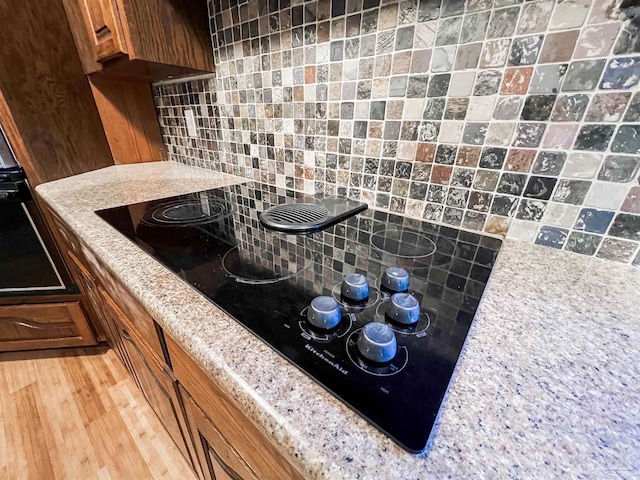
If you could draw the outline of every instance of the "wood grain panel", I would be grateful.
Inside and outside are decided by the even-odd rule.
[[[96,348],[94,349],[0,354],[0,403],[2,410],[0,421],[0,478],[15,479],[168,479],[196,480],[190,467],[112,351]]]
[[[96,344],[96,340],[80,306],[79,302],[74,303],[19,305],[12,305],[0,306],[0,351],[9,351],[94,345]]]
[[[129,50],[129,59],[184,67],[204,71],[214,71],[214,66],[208,22],[207,2],[200,0],[185,1],[179,0],[116,0],[120,14],[124,16],[123,24]]]
[[[86,28],[85,21],[83,14],[83,0],[62,0],[74,40],[84,72],[88,74],[102,70],[102,64],[96,60],[89,35],[88,28]]]
[[[18,160],[24,167],[33,185],[104,167],[113,163],[89,85],[85,77],[61,2],[57,0],[40,0],[36,9],[26,8],[24,2],[17,0],[2,0],[0,6],[0,89],[28,155],[18,152]]]
[[[115,164],[123,164],[165,160],[165,152],[150,85],[146,81],[133,78],[121,77],[98,73],[89,77],[92,90]]]
[[[289,462],[285,456],[234,404],[228,397],[178,345],[174,340],[166,335],[166,341],[175,377],[193,399],[196,404],[225,439],[237,452],[245,463],[261,478],[302,479],[302,474]],[[196,433],[192,431],[192,435],[197,445],[198,439]]]

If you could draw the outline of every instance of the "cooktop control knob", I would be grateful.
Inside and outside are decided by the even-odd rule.
[[[392,296],[387,311],[387,316],[392,320],[399,323],[407,325],[413,325],[420,319],[420,306],[418,300],[413,295],[406,293],[397,293]]]
[[[359,351],[362,356],[371,361],[379,363],[387,362],[391,360],[395,357],[397,350],[397,343],[395,335],[393,331],[389,325],[377,322],[371,322],[366,325],[360,333],[357,342],[357,346]]]
[[[341,319],[341,312],[338,302],[333,297],[325,296],[318,296],[312,300],[307,312],[307,318],[310,324],[318,328],[328,330],[337,326]]]
[[[395,266],[392,266],[387,268],[383,274],[381,281],[382,286],[388,290],[394,292],[402,292],[407,291],[409,287],[410,279],[408,272],[403,268]]]
[[[361,274],[355,273],[353,274],[345,275],[341,287],[341,295],[345,298],[355,301],[365,301],[369,296],[369,285],[365,276]]]

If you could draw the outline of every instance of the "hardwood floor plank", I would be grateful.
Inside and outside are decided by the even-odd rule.
[[[27,466],[20,477],[28,479],[33,478],[52,478],[55,476],[53,467],[49,453],[49,448],[46,442],[42,421],[37,408],[37,387],[32,382],[12,394],[12,397],[15,402],[16,406],[17,419],[24,425],[28,425],[30,428],[21,428],[20,433],[22,446]]]
[[[165,479],[195,480],[194,474],[113,351],[96,348],[83,350],[65,350],[0,354],[0,457],[0,479],[67,480],[94,478],[108,480],[122,479],[126,480]]]

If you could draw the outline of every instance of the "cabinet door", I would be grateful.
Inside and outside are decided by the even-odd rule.
[[[190,457],[179,421],[181,411],[177,396],[175,382],[164,366],[160,365],[142,341],[138,339],[127,322],[120,319],[118,326],[123,345],[127,352],[136,382],[154,411],[157,415],[178,447],[186,458]]]
[[[105,61],[119,55],[126,54],[127,50],[117,7],[115,0],[79,0],[82,11],[84,22],[85,22],[96,60],[101,61]]]
[[[0,306],[0,352],[7,351],[68,347],[96,345],[96,340],[87,322],[79,302],[68,302],[56,304],[33,304]]]
[[[201,470],[201,476],[206,480],[252,480],[258,478],[248,464],[221,433],[213,423],[195,403],[188,393],[182,388],[180,388],[182,398],[193,439],[197,457]]]

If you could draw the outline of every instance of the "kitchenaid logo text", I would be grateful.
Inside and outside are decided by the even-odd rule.
[[[333,361],[328,358],[322,353],[318,351],[312,346],[308,344],[305,344],[305,348],[316,355],[318,357],[337,370],[344,375],[348,375],[348,370],[341,367],[338,363]]]

